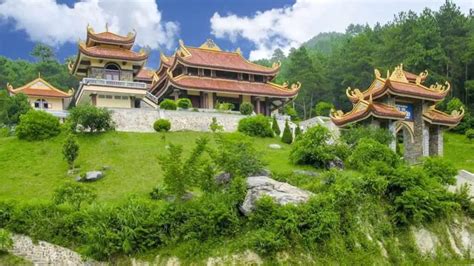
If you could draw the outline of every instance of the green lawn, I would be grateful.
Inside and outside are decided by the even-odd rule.
[[[79,137],[80,153],[77,163],[83,171],[97,170],[105,166],[111,167],[106,172],[106,177],[99,181],[89,184],[97,189],[99,196],[99,201],[114,201],[125,198],[129,195],[134,194],[145,196],[155,186],[161,182],[162,172],[158,162],[158,155],[164,154],[167,143],[181,143],[186,152],[193,148],[195,139],[201,136],[213,137],[212,133],[184,132],[175,132],[163,134],[153,133],[136,133],[110,132],[105,134],[95,135],[83,135]],[[0,199],[16,199],[24,201],[33,201],[50,199],[54,189],[68,180],[72,180],[75,178],[67,175],[67,165],[62,156],[62,144],[64,140],[63,135],[50,140],[35,142],[22,141],[14,137],[0,139]],[[277,172],[291,171],[294,167],[288,162],[289,146],[281,143],[278,139],[268,139],[254,138],[254,142],[256,147],[270,170]],[[269,143],[278,143],[283,146],[281,150],[273,150],[268,148]]]
[[[474,141],[470,142],[464,135],[455,134],[451,133],[445,133],[444,136],[444,157],[452,162],[459,169],[464,169],[474,173]]]
[[[77,163],[83,171],[97,170],[105,166],[111,167],[106,172],[106,177],[98,182],[87,184],[96,188],[99,195],[98,201],[111,202],[126,198],[129,195],[136,194],[145,198],[152,188],[161,182],[162,172],[158,162],[158,156],[165,153],[165,146],[169,143],[179,143],[184,145],[185,151],[189,151],[194,145],[195,139],[201,136],[213,137],[212,133],[184,132],[175,132],[163,134],[153,133],[136,133],[110,132],[105,134],[95,135],[79,135],[80,153]],[[16,137],[0,138],[0,199],[17,199],[23,201],[34,201],[50,199],[54,190],[63,183],[74,178],[66,175],[67,165],[62,156],[62,144],[64,137],[60,136],[50,140],[35,142],[20,141]],[[254,144],[271,171],[278,172],[288,172],[301,167],[295,167],[289,163],[288,158],[290,149],[289,145],[283,144],[277,139],[271,139],[253,138]],[[464,136],[447,133],[445,137],[445,157],[454,163],[458,169],[464,169],[474,172],[474,143],[470,143]],[[282,146],[282,150],[274,150],[267,148],[270,143],[278,143]]]

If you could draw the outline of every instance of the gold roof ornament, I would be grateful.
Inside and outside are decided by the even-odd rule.
[[[430,90],[435,91],[441,93],[447,93],[450,89],[450,83],[446,81],[444,86],[440,84],[437,82],[429,87]]]
[[[395,68],[391,75],[389,79],[393,81],[408,83],[408,81],[404,73],[403,68],[403,64],[398,65],[400,66],[395,67]]]
[[[292,84],[291,87],[292,90],[299,90],[301,86],[301,84],[298,80],[297,82]]]
[[[222,51],[212,39],[208,39],[198,48],[204,49],[218,51]]]
[[[464,116],[465,111],[464,106],[463,108],[461,105],[460,110],[454,110],[451,112],[451,116],[458,118]]]
[[[281,62],[279,59],[277,62],[273,62],[272,67],[274,69],[279,68],[281,66]]]
[[[283,82],[282,87],[287,88],[288,88],[289,84],[288,81],[284,81],[286,82]]]
[[[344,116],[344,112],[341,110],[337,110],[333,108],[331,108],[331,112],[330,113],[332,117],[337,118],[342,118],[340,117]]]
[[[362,92],[358,89],[353,89],[350,87],[349,86],[346,90],[346,95],[351,98],[357,98],[359,100],[364,100],[364,96]]]
[[[381,74],[379,70],[375,68],[374,71],[375,77],[377,78],[381,78]]]
[[[155,84],[159,79],[159,75],[155,72],[154,71],[153,77],[152,84]]]
[[[179,44],[179,50],[178,48],[179,53],[175,53],[178,54],[184,57],[188,56],[192,55],[191,54],[187,49],[185,45],[183,40],[181,39],[180,38],[178,42]]]
[[[88,23],[87,26],[87,32],[92,33],[93,35],[94,31],[94,30],[92,26]]]
[[[239,46],[235,51],[235,53],[239,53],[237,54],[242,55],[242,52]]]
[[[10,91],[14,90],[14,88],[8,81],[6,85],[8,90]]]

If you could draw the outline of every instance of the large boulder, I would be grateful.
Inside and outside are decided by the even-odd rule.
[[[104,173],[101,171],[90,171],[88,172],[87,172],[82,176],[77,177],[76,180],[82,182],[89,182],[96,181],[104,177]]]
[[[243,203],[240,207],[241,212],[246,215],[252,212],[255,207],[255,202],[260,198],[265,195],[271,197],[276,203],[281,205],[292,204],[296,204],[306,202],[314,193],[298,188],[287,183],[279,182],[273,179],[266,176],[251,176],[253,177],[248,177],[246,181],[248,190],[245,199]]]

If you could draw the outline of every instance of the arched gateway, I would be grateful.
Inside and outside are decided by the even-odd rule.
[[[379,71],[375,69],[375,79],[367,90],[362,92],[358,89],[353,89],[349,87],[346,91],[347,96],[353,104],[353,109],[346,114],[339,110],[331,112],[331,119],[338,127],[344,127],[354,123],[361,123],[386,128],[396,137],[397,133],[402,133],[405,150],[405,159],[411,163],[415,163],[420,156],[443,155],[443,143],[442,130],[448,128],[456,126],[461,120],[464,114],[464,109],[453,111],[450,115],[435,109],[435,105],[444,99],[450,88],[448,81],[443,85],[437,83],[428,87],[423,84],[428,75],[427,70],[417,75],[403,70],[403,64],[396,67],[392,74],[388,71],[386,78],[382,77]],[[396,140],[390,145],[392,149],[396,149]]]

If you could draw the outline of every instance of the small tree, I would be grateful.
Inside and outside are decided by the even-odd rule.
[[[240,113],[243,115],[250,115],[252,114],[254,110],[254,106],[250,103],[249,102],[245,102],[240,105]]]
[[[39,60],[41,62],[51,61],[54,60],[55,56],[53,50],[50,46],[41,43],[37,43],[30,54],[32,56]]]
[[[468,129],[465,134],[466,138],[470,141],[472,141],[474,138],[474,129]]]
[[[276,116],[274,114],[272,122],[272,129],[276,136],[280,136],[281,132],[277,122]]]
[[[71,126],[74,132],[79,124],[84,129],[89,129],[90,132],[96,132],[112,130],[114,129],[114,123],[113,123],[110,111],[104,108],[100,108],[88,104],[84,105],[81,105],[71,109],[68,119],[68,122]]]
[[[70,169],[74,169],[74,163],[79,153],[79,146],[76,138],[74,134],[69,134],[66,139],[65,143],[63,145],[63,154],[68,164]]]
[[[212,117],[212,121],[209,127],[212,132],[224,131],[223,130],[223,126],[221,125],[217,122],[217,118],[216,117]]]
[[[291,130],[288,123],[288,119],[287,121],[286,119],[285,126],[281,140],[285,143],[290,144],[293,142],[293,138]]]
[[[58,205],[61,204],[69,204],[77,210],[79,210],[83,202],[91,203],[98,195],[91,189],[83,185],[76,183],[68,182],[55,190],[53,197],[53,202]]]
[[[302,132],[299,124],[298,123],[295,129],[295,139],[300,136]]]
[[[155,121],[153,125],[154,130],[158,132],[168,132],[171,128],[171,124],[169,120],[165,119],[159,119]]]

